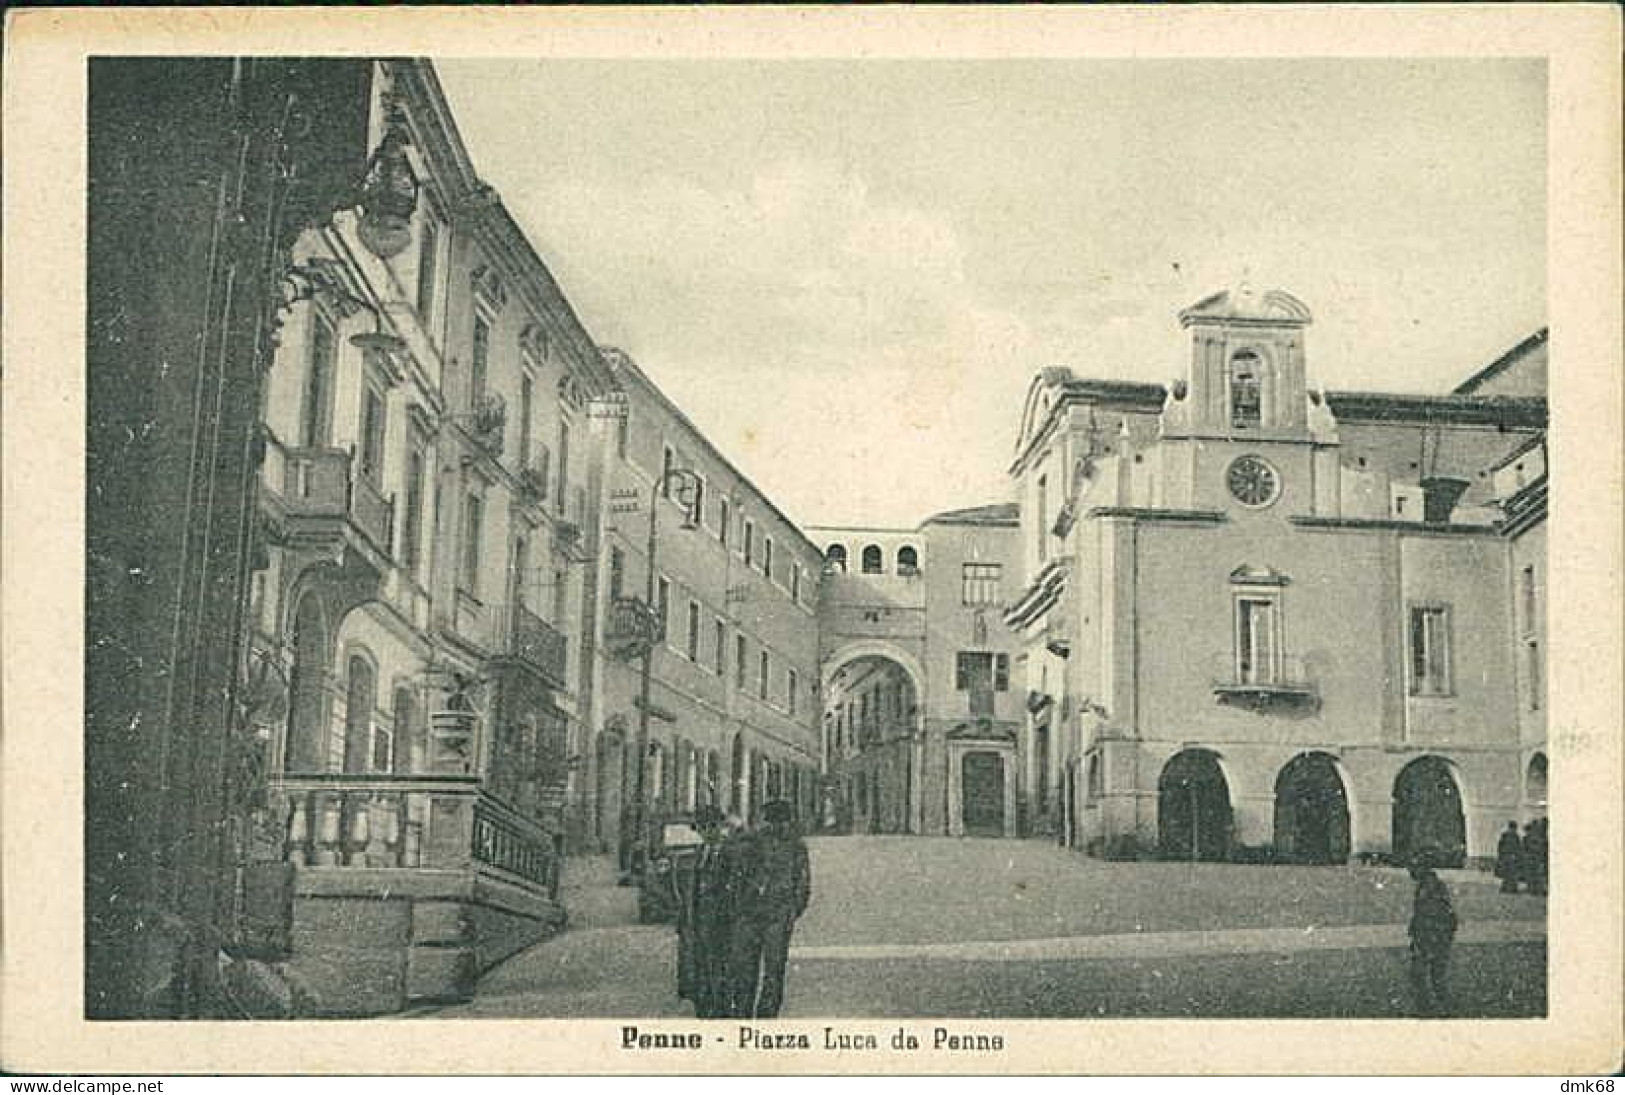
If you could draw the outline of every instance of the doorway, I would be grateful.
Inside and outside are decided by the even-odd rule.
[[[1005,832],[1005,780],[1004,759],[998,752],[966,752],[962,759],[962,785],[961,806],[962,830],[966,836],[989,836],[1002,837]]]
[[[606,732],[599,735],[596,760],[596,800],[597,806],[596,827],[600,850],[606,851],[619,849],[623,800],[622,796],[624,755],[623,743],[619,733]]]

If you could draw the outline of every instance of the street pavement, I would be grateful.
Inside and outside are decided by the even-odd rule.
[[[1391,868],[1101,862],[1037,841],[854,836],[810,838],[815,896],[794,937],[784,1017],[1392,1017],[1407,1014],[1405,927],[1413,885],[1404,872]],[[675,937],[671,926],[635,924],[635,891],[615,886],[606,864],[581,863],[562,896],[571,912],[571,928],[489,971],[471,1003],[438,1010],[436,1017],[684,1017],[692,1007],[674,995]],[[1499,893],[1493,877],[1445,871],[1462,923],[1452,963],[1454,1013],[1491,1017],[1543,1015],[1546,983],[1545,900]]]

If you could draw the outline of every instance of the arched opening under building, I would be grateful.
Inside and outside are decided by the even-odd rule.
[[[878,545],[871,544],[864,547],[861,554],[861,568],[863,574],[883,574],[883,551]]]
[[[1283,768],[1276,782],[1274,817],[1274,848],[1276,857],[1282,861],[1306,864],[1342,864],[1347,862],[1350,850],[1350,822],[1346,791],[1334,758],[1325,753],[1312,752],[1297,755]]]
[[[1465,818],[1461,790],[1448,762],[1439,757],[1425,756],[1408,763],[1396,778],[1393,793],[1392,849],[1397,862],[1408,863],[1420,852],[1430,852],[1436,866],[1459,867],[1464,865],[1467,855]]]
[[[1164,858],[1197,861],[1222,861],[1229,858],[1233,823],[1229,788],[1216,754],[1204,749],[1187,749],[1175,755],[1164,766],[1158,784],[1158,825],[1159,847]]]
[[[1525,799],[1526,807],[1532,816],[1546,816],[1548,800],[1548,761],[1544,752],[1537,752],[1531,758],[1527,768],[1525,786]]]
[[[834,543],[827,546],[825,553],[825,567],[827,571],[846,573],[848,562],[847,549],[844,544]]]
[[[896,557],[896,571],[899,575],[908,576],[913,576],[919,573],[918,555],[917,550],[912,546],[906,545],[898,549]]]
[[[826,671],[822,697],[824,711],[835,731],[829,741],[828,776],[851,791],[837,802],[836,827],[846,832],[905,833],[916,831],[915,749],[922,743],[917,735],[920,699],[912,671],[897,657],[865,650],[832,663]]]

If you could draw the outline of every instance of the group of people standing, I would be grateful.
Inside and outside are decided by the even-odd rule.
[[[1498,842],[1494,874],[1501,880],[1501,892],[1518,893],[1521,887],[1527,893],[1541,895],[1547,894],[1548,874],[1548,824],[1545,817],[1526,822],[1521,836],[1516,821],[1509,821]]]
[[[679,995],[692,1001],[699,1018],[775,1018],[783,1002],[789,944],[796,920],[805,912],[812,894],[808,850],[795,825],[791,804],[776,800],[763,804],[760,827],[752,831],[714,807],[700,807],[693,820],[702,842],[693,856],[691,869],[672,872],[677,906]]]

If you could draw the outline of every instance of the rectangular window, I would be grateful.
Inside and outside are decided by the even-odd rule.
[[[730,540],[731,506],[726,498],[720,498],[718,516],[718,537],[721,544],[726,547]]]
[[[982,652],[960,652],[956,659],[956,690],[968,693],[970,713],[974,715],[992,715],[994,711],[994,695],[996,688],[994,654]],[[1003,662],[1004,686],[1008,685],[1008,665],[1006,656],[1000,655]]]
[[[312,325],[309,368],[306,382],[302,420],[301,441],[305,447],[322,447],[328,444],[330,392],[336,359],[336,334],[332,323],[322,314],[313,308],[309,313]]]
[[[376,773],[386,773],[392,771],[394,750],[394,736],[390,726],[380,721],[372,724],[372,754],[370,771]]]
[[[360,463],[360,473],[376,486],[382,486],[383,472],[384,441],[386,426],[386,406],[383,395],[369,383],[363,388],[362,409]]]
[[[533,461],[532,446],[533,382],[531,376],[527,373],[521,375],[519,419],[519,445],[518,458],[521,468],[531,468]]]
[[[759,653],[758,680],[758,698],[764,701],[768,700],[769,690],[770,657],[768,651],[764,650]]]
[[[1447,695],[1451,691],[1448,610],[1440,606],[1412,607],[1410,623],[1412,694],[1417,695]]]
[[[717,618],[714,622],[714,643],[713,647],[714,661],[714,671],[719,678],[725,676],[726,670],[726,629],[724,621]]]
[[[799,603],[801,598],[801,583],[802,571],[799,564],[794,564],[791,571],[791,595],[793,600]]]
[[[402,561],[408,573],[416,579],[421,560],[422,542],[422,524],[424,504],[425,458],[421,439],[414,437],[407,457],[401,552]]]
[[[764,537],[763,548],[763,574],[767,576],[771,579],[772,575],[773,549],[773,541],[771,537]]]
[[[687,638],[686,649],[687,657],[692,661],[697,663],[699,659],[700,629],[700,609],[699,604],[691,600],[688,604],[687,621]]]
[[[1530,711],[1539,711],[1542,705],[1543,666],[1538,640],[1530,639],[1525,643],[1528,689],[1528,707]]]
[[[618,458],[624,461],[627,457],[630,425],[630,406],[623,406],[617,420],[616,429],[616,448]]]
[[[555,511],[562,515],[566,510],[569,469],[569,421],[561,419],[558,430],[557,461],[557,477],[558,489],[555,501]]]
[[[735,688],[742,691],[746,686],[746,679],[748,663],[747,658],[747,639],[742,635],[738,635],[735,642]]]
[[[744,540],[743,549],[744,561],[747,566],[752,565],[754,560],[754,524],[747,519],[744,524]]]
[[[1521,584],[1522,628],[1523,635],[1532,635],[1537,631],[1538,607],[1535,569],[1532,564],[1522,567],[1520,578]]]
[[[659,489],[661,497],[669,500],[672,496],[672,473],[675,467],[675,454],[673,449],[668,445],[663,448],[661,471],[662,476]]]
[[[624,581],[625,559],[624,552],[619,546],[612,546],[610,550],[609,563],[609,594],[611,602],[622,599],[624,591]]]
[[[1048,559],[1050,530],[1048,519],[1047,476],[1039,476],[1036,488],[1036,527],[1038,538],[1038,558],[1041,564]]]
[[[797,696],[798,686],[798,675],[794,669],[788,671],[787,675],[786,692],[788,713],[793,716],[797,714],[798,702]]]
[[[1002,577],[1002,565],[994,563],[963,563],[962,568],[962,603],[966,605],[986,605],[999,603]]]
[[[483,501],[478,493],[470,493],[467,497],[465,507],[461,588],[471,596],[479,597],[479,567],[481,556],[481,538],[483,530]]]
[[[1000,653],[995,656],[995,678],[994,687],[996,692],[1004,692],[1009,690],[1009,659],[1007,654]]]
[[[706,483],[704,479],[695,474],[692,480],[692,497],[688,517],[689,522],[697,528],[703,526],[704,516],[704,505],[706,489]]]
[[[671,633],[669,616],[670,584],[668,579],[662,577],[658,580],[656,609],[660,623],[660,631],[662,639],[669,641]]]
[[[487,379],[489,360],[490,326],[483,316],[476,314],[474,318],[472,342],[469,395],[469,407],[477,409],[484,398]]]
[[[1236,668],[1238,684],[1268,684],[1277,682],[1280,666],[1278,603],[1273,597],[1246,596],[1236,599]]]
[[[416,309],[422,325],[425,329],[431,327],[438,272],[439,224],[426,210],[421,222],[419,257],[416,290]]]

